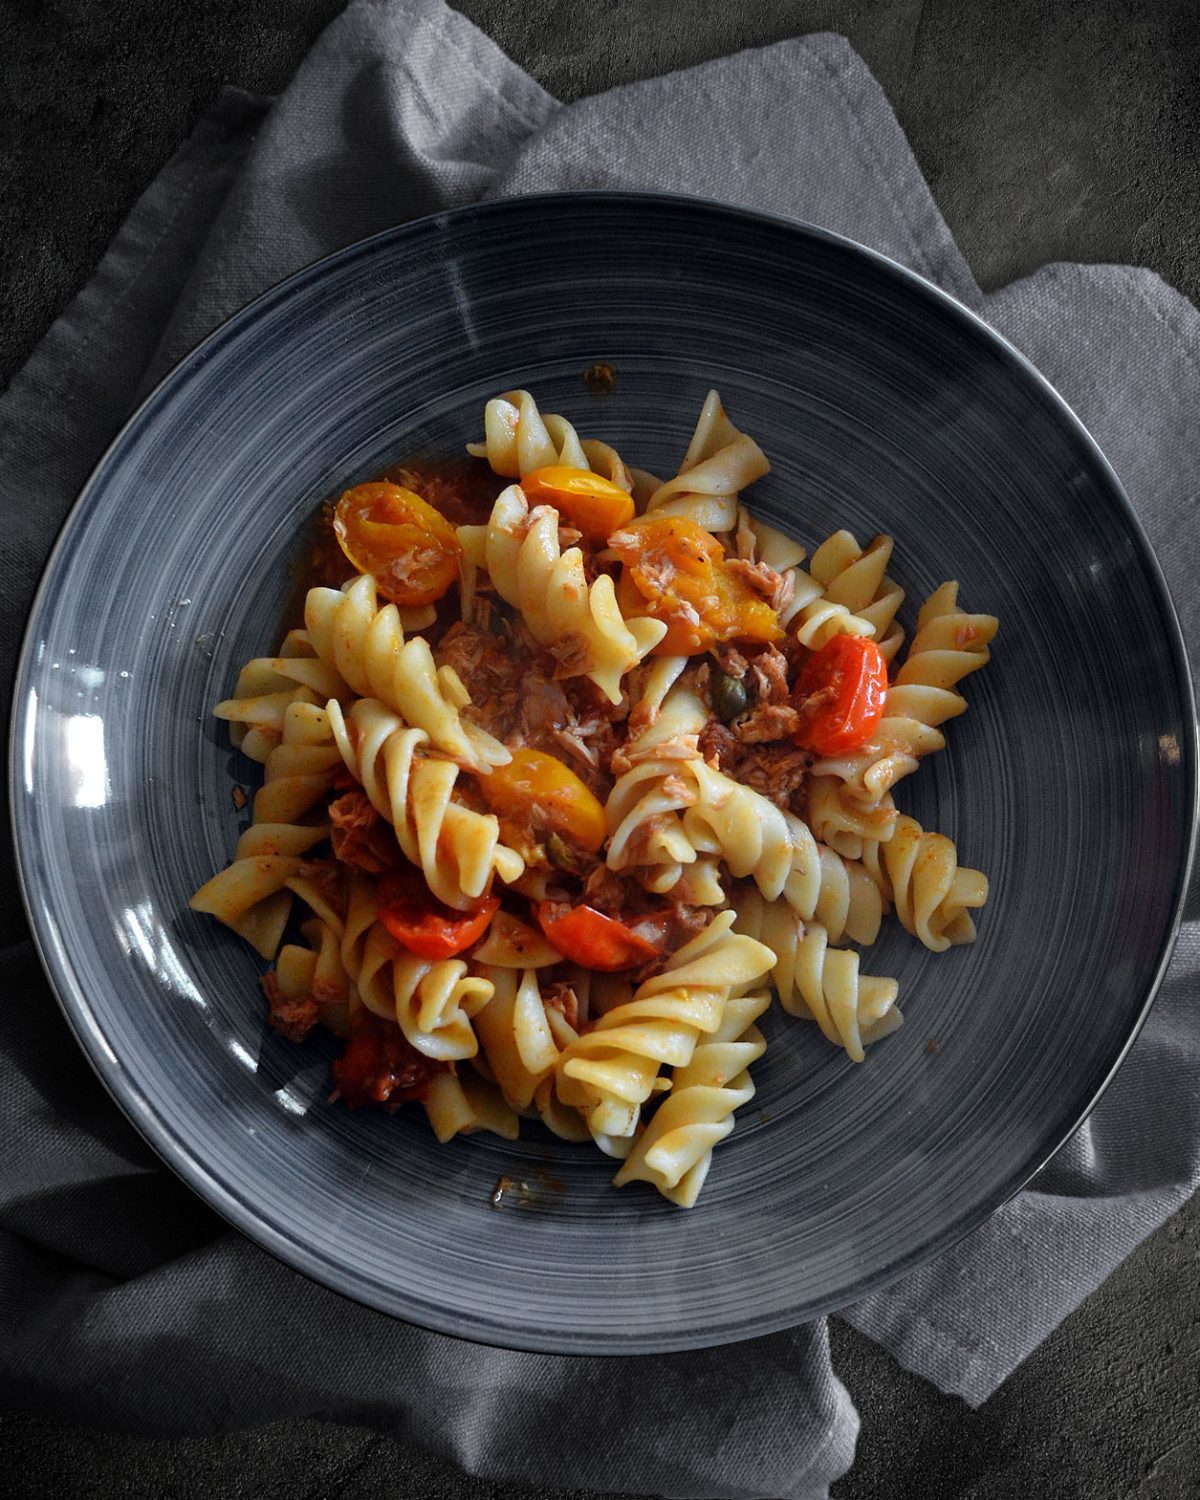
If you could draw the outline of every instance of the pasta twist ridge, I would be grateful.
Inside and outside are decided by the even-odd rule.
[[[956,686],[965,677],[985,665],[990,658],[989,645],[999,625],[994,616],[967,614],[957,607],[957,583],[951,582],[942,585],[924,604],[918,616],[918,627],[902,665],[886,692],[883,715],[868,744],[859,750],[813,763],[814,776],[837,776],[843,783],[842,799],[847,807],[877,808],[885,794],[903,777],[915,771],[920,759],[943,748],[946,742],[939,726],[965,712],[968,704]]]
[[[553,465],[563,465],[587,469],[589,465],[584,449],[573,426],[559,415],[541,413],[533,396],[526,390],[512,390],[487,402],[484,411],[484,440],[466,445],[471,456],[485,458],[495,474],[505,478],[518,479],[537,469]]]
[[[819,923],[807,923],[783,903],[765,903],[756,890],[744,890],[735,895],[736,929],[765,943],[777,955],[771,976],[784,1011],[816,1022],[826,1039],[845,1050],[853,1061],[863,1061],[865,1046],[898,1028],[903,1018],[896,1004],[899,984],[892,978],[861,974],[859,954],[830,946],[829,934]]]
[[[815,919],[827,929],[835,942],[846,934],[852,941],[869,944],[876,938],[883,913],[878,886],[862,865],[819,843],[803,821],[744,784],[737,782],[702,760],[689,763],[687,769],[696,786],[696,801],[683,813],[683,829],[697,853],[720,854],[735,878],[751,877],[768,901],[781,897],[806,920]]]
[[[660,621],[644,618],[624,619],[616,599],[614,581],[605,573],[588,585],[581,551],[576,547],[560,552],[557,511],[546,505],[531,512],[520,485],[512,485],[497,498],[486,531],[486,564],[494,585],[506,601],[519,609],[532,637],[557,655],[560,676],[588,676],[613,704],[621,702],[623,677],[664,637],[667,627]]]
[[[770,471],[770,464],[756,442],[734,426],[725,412],[718,391],[710,390],[703,406],[690,444],[678,474],[659,486],[649,497],[646,512],[685,516],[712,533],[731,532],[737,523],[739,491]]]
[[[312,891],[304,855],[330,835],[327,821],[302,822],[328,790],[340,761],[324,709],[304,701],[291,701],[283,713],[279,739],[266,754],[265,783],[255,797],[252,824],[241,834],[231,863],[196,890],[189,903],[193,910],[213,915],[249,942],[263,958],[272,958],[278,950],[292,907],[294,894]]]
[[[467,769],[483,774],[512,759],[510,753],[498,740],[459,714],[471,701],[456,673],[449,666],[438,667],[428,642],[421,636],[405,637],[400,612],[395,604],[378,605],[375,579],[362,574],[344,589],[310,588],[305,601],[305,631],[318,657],[341,676],[355,695],[377,699],[413,727],[423,730],[435,747]]]
[[[902,815],[897,821],[892,838],[887,843],[864,848],[864,864],[905,929],[933,952],[942,952],[952,945],[974,942],[977,933],[970,912],[983,906],[988,897],[988,879],[982,872],[959,866],[955,843],[944,835],[925,831],[916,820]]]
[[[232,697],[215,704],[213,716],[229,723],[231,740],[241,752],[262,765],[282,738],[286,710],[294,703],[323,704],[328,698],[349,696],[349,688],[338,673],[317,657],[305,631],[290,631],[276,657],[251,659],[240,671]]]
[[[770,996],[764,993],[730,998],[717,1031],[697,1043],[689,1063],[672,1071],[671,1088],[617,1172],[613,1182],[620,1187],[631,1181],[647,1181],[669,1200],[682,1207],[693,1207],[708,1173],[714,1147],[734,1130],[734,1111],[748,1103],[756,1091],[748,1070],[766,1051],[766,1041],[755,1023],[769,1006]]]
[[[748,937],[731,932],[733,913],[722,912],[697,936],[671,956],[663,970],[642,983],[629,1001],[614,1007],[564,1050],[558,1066],[557,1087],[560,1101],[580,1110],[595,1141],[611,1154],[625,1155],[643,1104],[655,1090],[662,1065],[681,1067],[689,1062],[699,1037],[718,1031],[728,999],[744,992],[768,972],[775,958],[770,949]]]
[[[493,984],[495,993],[474,1020],[488,1074],[510,1107],[519,1115],[540,1119],[558,1137],[576,1141],[589,1140],[589,1131],[578,1113],[558,1100],[554,1079],[560,1054],[577,1038],[577,1033],[558,1010],[543,1001],[535,970],[484,969]]]
[[[452,796],[460,771],[455,762],[426,754],[426,731],[410,727],[375,698],[360,698],[345,716],[335,699],[327,705],[331,728],[345,765],[359,781],[376,811],[392,824],[405,857],[421,868],[431,892],[447,905],[466,910],[485,894],[493,874],[508,883],[519,878],[525,867],[520,855],[500,842],[498,819],[458,804]]]

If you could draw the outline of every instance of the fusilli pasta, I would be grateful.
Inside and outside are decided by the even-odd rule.
[[[428,737],[423,730],[411,728],[376,700],[362,697],[345,717],[335,699],[327,705],[331,728],[346,767],[361,784],[376,811],[394,827],[402,852],[423,871],[431,893],[448,906],[464,909],[483,895],[494,872],[505,882],[517,879],[525,868],[520,855],[500,842],[498,820],[492,815],[479,813],[452,799],[460,769],[452,762],[425,754]]]
[[[232,862],[195,892],[192,908],[218,917],[274,964],[261,979],[272,1027],[295,1042],[320,1023],[341,1040],[332,1096],[350,1108],[420,1102],[439,1142],[485,1130],[512,1141],[525,1119],[567,1142],[591,1141],[620,1163],[615,1183],[645,1182],[679,1207],[695,1204],[718,1145],[755,1092],[749,1069],[763,1054],[768,978],[782,1006],[854,1060],[901,1024],[896,979],[864,973],[856,945],[875,941],[885,909],[932,951],[972,941],[988,879],[959,865],[954,843],[897,811],[892,788],[945,742],[941,726],[966,708],[959,684],[987,660],[997,621],[961,610],[953,582],[924,601],[906,656],[891,538],[834,531],[813,552],[748,510],[742,495],[771,465],[710,391],[677,474],[662,481],[516,389],[486,403],[482,438],[451,468],[409,461],[324,507],[302,614],[275,655],[251,659],[215,712],[263,776]]]
[[[671,1089],[613,1178],[618,1187],[632,1181],[646,1181],[679,1207],[693,1207],[708,1173],[714,1147],[734,1129],[733,1113],[751,1100],[756,1091],[748,1070],[766,1051],[765,1037],[754,1023],[770,1005],[769,993],[729,998],[717,1032],[700,1040],[687,1064],[672,1070]]]
[[[638,618],[626,622],[617,603],[612,578],[603,573],[588,585],[581,550],[575,546],[561,553],[558,538],[558,516],[552,507],[540,507],[531,514],[522,489],[515,484],[498,496],[486,533],[486,565],[500,596],[519,610],[533,638],[555,652],[561,676],[587,675],[613,704],[621,701],[621,680],[667,633],[661,622]]]
[[[733,913],[723,911],[700,934],[670,957],[662,971],[643,982],[629,1001],[609,1011],[564,1051],[558,1065],[558,1093],[561,1101],[580,1110],[595,1141],[612,1155],[625,1155],[643,1104],[654,1091],[662,1065],[685,1066],[701,1035],[717,1032],[729,997],[743,993],[768,971],[775,957],[768,948],[752,939],[732,932]]]

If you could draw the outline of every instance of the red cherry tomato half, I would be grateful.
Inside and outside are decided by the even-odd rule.
[[[468,948],[482,936],[499,907],[498,897],[488,897],[472,912],[459,912],[438,901],[428,889],[420,872],[415,869],[384,876],[379,881],[380,906],[378,916],[387,931],[408,951],[431,960],[450,958]]]
[[[586,968],[598,971],[613,972],[637,966],[660,956],[656,947],[624,924],[587,905],[576,906],[563,912],[560,902],[542,902],[537,909],[538,919],[549,943],[566,958]]]
[[[430,1079],[443,1065],[426,1057],[411,1046],[397,1026],[382,1023],[362,1011],[355,1018],[343,1055],[331,1064],[334,1082],[344,1103],[353,1110],[373,1103],[396,1104],[403,1100],[423,1097]]]
[[[799,744],[821,756],[837,756],[857,748],[867,741],[882,717],[887,689],[887,664],[876,642],[862,637],[838,634],[812,656],[802,670],[793,689],[793,703],[803,721],[794,736]]]

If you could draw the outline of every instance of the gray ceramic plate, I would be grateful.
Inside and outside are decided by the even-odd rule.
[[[393,1314],[477,1340],[555,1351],[643,1352],[719,1343],[783,1327],[877,1288],[974,1227],[1053,1153],[1093,1103],[1137,1031],[1170,950],[1188,863],[1195,788],[1193,716],[1180,636],[1157,565],[1110,468],[1068,409],[1021,358],[960,307],[897,266],[830,235],[692,200],[583,194],[489,204],[390,231],[305,270],[228,322],[166,380],[123,431],[85,490],[52,557],[33,615],[16,694],[13,802],[28,906],[45,961],[79,1041],[114,1096],[157,1150],[207,1200],[259,1243],[326,1284]],[[317,1039],[297,1048],[265,1029],[256,958],[226,931],[186,911],[192,888],[229,859],[239,826],[231,784],[249,774],[208,712],[246,658],[271,647],[303,526],[320,499],[408,454],[459,453],[490,395],[519,384],[644,467],[671,472],[710,383],[774,462],[753,497],[764,516],[811,541],[840,526],[897,536],[896,575],[914,601],[948,575],[970,605],[1002,617],[994,663],[969,683],[970,714],[950,725],[950,747],[901,788],[906,809],[957,839],[963,861],[989,871],[993,888],[976,947],[931,956],[897,929],[872,951],[872,971],[899,974],[907,1025],[854,1067],[806,1025],[775,1020],[755,1099],[721,1149],[698,1208],[679,1212],[642,1187],[613,1191],[606,1159],[534,1132],[518,1146],[483,1137],[437,1147],[418,1115],[350,1114],[326,1103],[329,1049]],[[587,394],[580,373],[596,358],[616,366],[616,387],[604,401]],[[501,1174],[529,1185],[499,1210],[489,1200]]]

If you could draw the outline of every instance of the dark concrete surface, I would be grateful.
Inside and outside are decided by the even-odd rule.
[[[1051,258],[1147,264],[1200,301],[1200,2],[1190,0],[762,0],[459,0],[460,8],[562,99],[732,51],[821,28],[843,31],[863,55],[891,98],[938,201],[981,283],[995,287]],[[0,382],[10,376],[95,264],[123,215],[225,81],[266,93],[281,88],[339,0],[0,0]],[[930,1389],[852,1331],[834,1323],[835,1360],[864,1418],[857,1465],[834,1492],[842,1500],[1192,1500],[1200,1495],[1200,1204],[1195,1202],[1140,1249],[978,1413]],[[535,1492],[472,1478],[376,1434],[302,1420],[226,1437],[172,1443],[69,1429],[25,1415],[0,1416],[0,1495],[228,1500],[242,1496],[511,1500]]]

